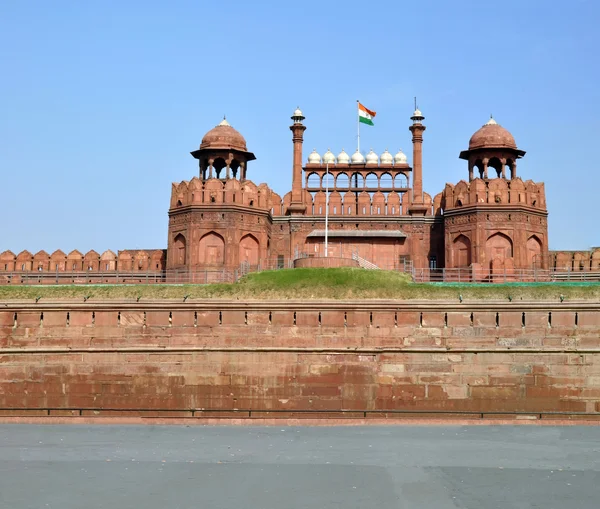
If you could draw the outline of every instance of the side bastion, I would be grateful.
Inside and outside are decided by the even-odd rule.
[[[93,415],[211,416],[215,417],[380,416],[471,413],[477,415],[526,414],[598,417],[600,413],[600,303],[588,301],[555,303],[540,302],[348,301],[154,301],[23,302],[9,301],[0,303],[0,416]]]

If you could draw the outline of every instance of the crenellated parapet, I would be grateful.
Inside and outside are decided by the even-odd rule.
[[[469,182],[462,180],[455,184],[447,183],[440,199],[440,206],[444,212],[463,207],[477,205],[501,206],[508,205],[515,205],[529,207],[542,211],[546,211],[545,188],[543,183],[536,183],[531,180],[524,181],[517,177],[511,180],[496,178],[487,180],[476,178]]]
[[[600,272],[600,247],[594,247],[587,251],[550,251],[550,266],[555,270],[559,272]]]
[[[262,183],[258,186],[249,180],[241,181],[233,179],[223,180],[214,178],[203,181],[195,177],[190,181],[184,181],[172,184],[171,201],[170,207],[173,212],[183,207],[193,206],[197,207],[202,206],[214,207],[215,206],[230,205],[246,207],[251,207],[269,212],[273,215],[283,215],[281,197],[269,188],[267,184]]]
[[[118,255],[109,249],[100,254],[93,250],[88,251],[85,255],[76,249],[66,254],[61,250],[56,250],[50,256],[46,251],[41,250],[34,254],[25,250],[15,255],[12,251],[7,250],[0,254],[0,272],[30,272],[43,274],[48,273],[111,273],[119,271],[131,271],[160,272],[165,270],[166,264],[166,251],[162,249],[153,250],[129,250],[119,251]]]

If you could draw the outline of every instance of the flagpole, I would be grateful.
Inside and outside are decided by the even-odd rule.
[[[359,105],[359,100],[357,100],[357,152],[360,152],[360,124]]]
[[[325,223],[325,257],[328,257],[328,221],[329,201],[329,196],[328,192],[329,188],[328,183],[328,163],[327,162],[326,167],[326,200]]]

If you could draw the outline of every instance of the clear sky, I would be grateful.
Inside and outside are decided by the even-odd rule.
[[[188,153],[197,148],[202,136],[226,115],[229,122],[244,135],[257,160],[250,163],[248,176],[256,183],[265,182],[283,196],[291,187],[292,148],[289,116],[299,104],[306,117],[304,161],[312,149],[354,152],[356,144],[356,99],[378,112],[374,126],[361,129],[361,149],[396,152],[401,147],[412,159],[409,127],[414,95],[425,116],[424,189],[433,196],[446,184],[468,177],[466,162],[458,159],[473,133],[493,114],[497,121],[512,132],[520,148],[528,152],[517,168],[522,178],[545,182],[548,201],[550,249],[583,249],[600,245],[598,147],[600,143],[600,2],[592,0],[550,1],[533,0],[475,1],[296,1],[65,1],[1,1],[0,7],[0,173],[2,180],[0,250],[106,250],[166,247],[171,182],[188,180],[198,173],[197,161]]]

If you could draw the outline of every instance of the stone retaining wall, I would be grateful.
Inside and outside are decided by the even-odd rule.
[[[310,411],[331,415],[341,412],[450,412],[600,413],[600,304],[590,302],[546,304],[540,303],[352,301],[344,302],[252,302],[210,301],[197,302],[126,302],[0,303],[0,415],[49,414],[110,415],[151,411],[156,415],[205,414],[229,416],[237,412],[275,412],[282,417]]]

